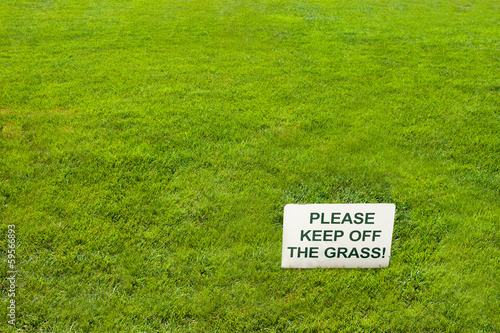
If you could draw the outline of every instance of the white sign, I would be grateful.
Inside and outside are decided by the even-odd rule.
[[[395,205],[383,203],[368,204],[287,204],[284,209],[282,260],[282,268],[313,268],[318,267],[335,268],[379,268],[389,266],[395,211]]]

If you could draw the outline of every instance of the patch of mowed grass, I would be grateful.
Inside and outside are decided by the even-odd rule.
[[[500,330],[499,172],[500,159],[499,66],[499,7],[495,1],[223,1],[56,1],[5,1],[1,2],[0,49],[0,210],[3,259],[6,253],[7,225],[16,224],[18,252],[17,329],[28,332],[152,332],[156,331],[189,332],[451,331],[492,332]],[[379,270],[284,270],[280,269],[282,209],[286,203],[395,202],[397,207],[390,267]],[[4,288],[0,316],[6,319],[8,298]],[[8,265],[4,259],[0,278],[5,279]]]

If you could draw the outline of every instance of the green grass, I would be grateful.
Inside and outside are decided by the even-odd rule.
[[[0,198],[2,279],[7,278],[7,225],[16,224],[18,252],[17,328],[25,332],[370,332],[500,332],[500,5],[495,0],[368,0],[269,0],[185,1],[163,0],[49,1],[3,0],[0,4]],[[288,203],[353,203],[358,202],[394,202],[397,208],[390,267],[378,270],[342,269],[286,270],[280,268],[283,206]],[[15,331],[6,322],[8,296],[4,288],[0,305],[1,331]]]

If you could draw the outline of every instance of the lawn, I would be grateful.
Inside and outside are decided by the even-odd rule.
[[[0,310],[2,332],[499,332],[500,326],[500,2],[493,0],[96,0],[3,0],[0,4],[0,232],[2,294]],[[290,203],[395,203],[396,211],[390,266],[382,269],[281,269],[283,207]],[[15,226],[16,297],[9,295],[8,226]],[[15,299],[15,328],[8,323],[8,306]]]

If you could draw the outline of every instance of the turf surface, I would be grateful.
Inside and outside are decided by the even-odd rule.
[[[5,0],[0,3],[0,197],[2,279],[7,278],[8,225],[16,225],[17,255],[16,328],[26,332],[372,332],[500,332],[500,26],[500,4],[492,0],[370,0],[366,1],[284,0],[184,1],[162,0],[61,0],[47,1]],[[397,208],[390,267],[377,270],[352,269],[284,270],[280,268],[283,206],[288,203],[394,202]],[[15,332],[7,322],[8,293],[5,281],[0,308],[2,331]]]

